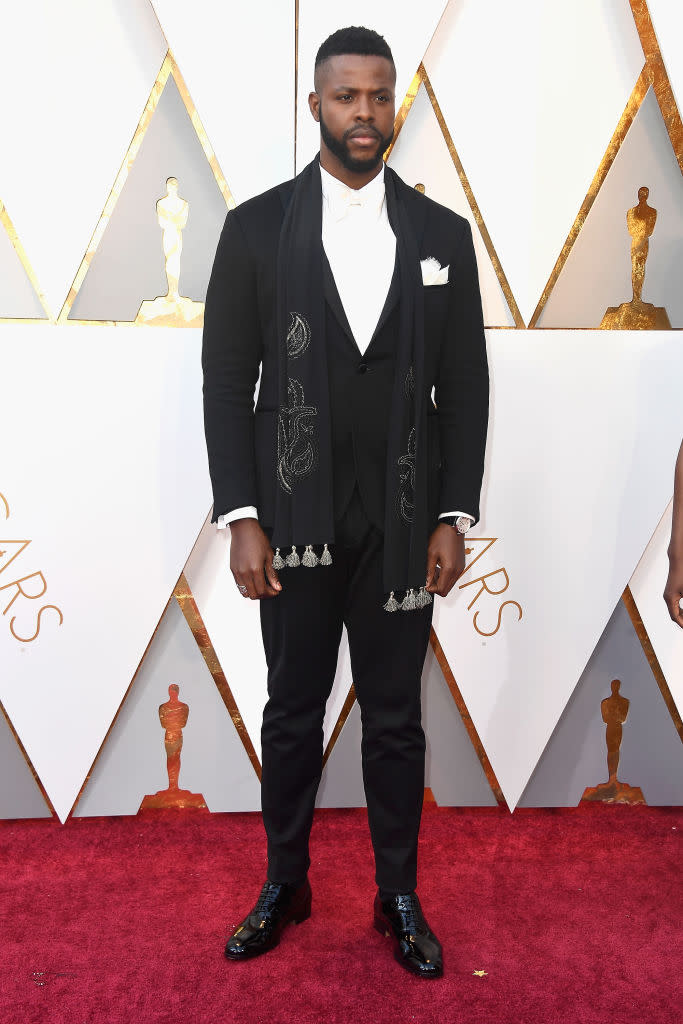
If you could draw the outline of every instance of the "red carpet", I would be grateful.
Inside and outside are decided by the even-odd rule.
[[[312,840],[313,917],[287,929],[279,949],[245,965],[225,961],[221,949],[228,932],[249,909],[264,877],[265,848],[259,814],[181,816],[171,811],[138,818],[72,820],[65,826],[43,821],[0,823],[2,877],[1,1024],[181,1024],[185,1022],[342,1024],[485,1024],[680,1024],[683,991],[681,954],[683,810],[603,805],[555,810],[442,809],[426,806],[422,831],[420,896],[428,917],[445,948],[445,978],[432,982],[411,978],[392,959],[389,943],[370,927],[373,880],[365,811],[318,811]]]

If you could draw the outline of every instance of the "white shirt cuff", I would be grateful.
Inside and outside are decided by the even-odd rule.
[[[243,518],[251,518],[258,519],[257,508],[253,506],[245,506],[233,510],[218,517],[216,525],[218,529],[224,529],[230,523],[235,520]]]
[[[444,513],[439,514],[439,518],[450,517],[455,517],[464,516],[470,519],[473,524],[475,522],[475,518],[471,515],[467,513],[458,510],[450,512]]]

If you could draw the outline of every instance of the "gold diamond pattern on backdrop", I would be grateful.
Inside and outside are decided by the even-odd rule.
[[[0,229],[5,231],[17,255],[35,293],[46,315],[48,323],[52,321],[52,316],[49,309],[46,297],[39,285],[37,277],[20,240],[4,203],[0,199]],[[40,319],[32,319],[0,317],[0,323],[44,322]]]
[[[170,50],[165,57],[113,186],[70,290],[56,321],[61,324],[66,322],[113,323],[105,321],[83,321],[69,320],[69,315],[110,219],[136,157],[140,149],[168,79],[172,77],[178,89],[200,143],[228,209],[234,207],[235,203],[222,170],[204,129],[198,113],[193,103],[188,89]],[[187,326],[187,320],[181,315],[174,320],[171,316],[172,322],[167,322],[165,326]]]

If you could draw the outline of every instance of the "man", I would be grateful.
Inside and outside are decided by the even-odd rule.
[[[664,598],[672,621],[676,623],[683,628],[683,610],[680,605],[683,600],[683,441],[677,459],[675,471],[672,528],[668,552],[670,567],[664,593]]]
[[[343,623],[347,626],[352,672],[362,720],[361,758],[378,887],[373,924],[392,939],[396,960],[423,978],[442,975],[442,948],[424,918],[416,892],[417,842],[424,791],[424,738],[420,716],[420,684],[432,617],[432,595],[446,596],[464,567],[464,532],[478,517],[488,412],[488,372],[476,265],[469,223],[406,185],[381,160],[394,134],[396,72],[390,49],[381,35],[363,28],[348,28],[330,35],[317,54],[309,107],[320,128],[320,154],[295,178],[229,212],[218,246],[206,300],[203,358],[206,437],[214,495],[214,522],[231,524],[230,569],[243,596],[259,600],[269,689],[262,730],[262,809],[268,844],[268,877],[255,906],[227,942],[225,956],[242,960],[273,948],[287,923],[303,921],[311,912],[308,841],[321,769],[323,710],[333,682]],[[261,378],[255,411],[252,398],[260,367]]]

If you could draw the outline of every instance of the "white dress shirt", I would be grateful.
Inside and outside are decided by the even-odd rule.
[[[321,167],[323,205],[322,228],[322,241],[351,331],[361,354],[365,353],[376,327],[388,293],[395,265],[396,240],[387,215],[385,196],[384,165],[382,161],[380,173],[366,185],[357,190],[350,188]]]
[[[320,166],[323,199],[322,220],[322,241],[349,324],[360,353],[364,354],[370,342],[384,305],[394,271],[396,240],[388,218],[385,196],[384,165],[382,161],[380,172],[362,188],[353,190]],[[218,516],[217,527],[222,528],[238,518],[258,518],[256,506],[246,506]],[[474,521],[474,517],[463,512],[445,512],[438,517],[464,515]]]

